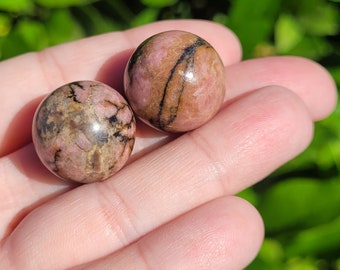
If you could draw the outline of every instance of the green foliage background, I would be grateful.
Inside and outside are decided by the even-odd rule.
[[[176,18],[196,18],[212,20],[230,27],[239,37],[243,46],[245,59],[271,55],[296,55],[310,58],[324,65],[332,74],[339,88],[340,81],[340,0],[212,0],[133,0],[129,1],[119,0],[0,0],[0,61],[30,51],[40,50],[48,46],[110,31],[125,29],[157,20]],[[256,259],[247,269],[253,270],[280,269],[294,270],[299,269],[311,270],[318,269],[340,269],[340,106],[329,118],[316,124],[315,137],[313,143],[304,153],[281,168],[257,185],[239,194],[254,204],[263,216],[266,227],[266,237],[262,248]]]

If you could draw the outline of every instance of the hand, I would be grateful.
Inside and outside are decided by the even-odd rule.
[[[198,21],[163,21],[122,32],[118,32],[90,38],[51,48],[38,53],[31,53],[0,63],[1,85],[0,158],[0,269],[65,269],[69,268],[92,269],[242,269],[256,256],[263,237],[263,225],[260,216],[250,204],[234,195],[265,177],[275,169],[305,149],[312,137],[314,120],[322,119],[330,113],[335,106],[336,96],[335,86],[331,78],[323,68],[309,60],[293,57],[271,57],[240,62],[241,54],[240,46],[236,38],[228,29],[210,22]],[[225,103],[216,117],[200,128],[176,138],[159,133],[139,123],[135,149],[130,163],[116,175],[104,182],[78,186],[63,182],[48,172],[39,161],[30,140],[31,124],[34,111],[41,98],[61,85],[75,80],[96,79],[109,84],[122,92],[122,76],[125,65],[133,49],[148,36],[168,29],[181,29],[200,35],[215,47],[225,64],[227,77],[227,91]]]

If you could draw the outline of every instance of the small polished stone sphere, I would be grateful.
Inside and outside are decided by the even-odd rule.
[[[32,137],[37,154],[44,165],[53,173],[63,179],[83,183],[87,183],[104,180],[122,168],[128,159],[134,146],[136,125],[133,113],[125,99],[116,91],[103,83],[92,81],[80,81],[67,84],[55,90],[43,100],[35,112],[32,129]]]
[[[126,67],[124,79],[125,94],[133,110],[140,119],[155,128],[167,132],[185,132],[196,128],[202,125],[212,118],[218,111],[223,101],[225,93],[225,71],[224,66],[217,52],[209,43],[198,36],[188,32],[174,30],[157,34],[145,40],[133,53]]]

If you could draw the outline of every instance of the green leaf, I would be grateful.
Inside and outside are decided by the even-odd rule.
[[[0,37],[5,36],[10,32],[11,26],[11,21],[10,17],[4,14],[1,14],[0,12]]]
[[[23,42],[21,37],[17,34],[10,33],[12,34],[8,35],[5,39],[2,39],[1,46],[1,60],[5,60],[6,59],[26,52],[30,50],[29,49],[27,45]]]
[[[303,38],[304,33],[303,32],[297,20],[292,16],[288,14],[282,14],[276,23],[275,30],[275,41],[276,49],[278,53],[283,54],[287,53],[297,45]]]
[[[215,14],[213,18],[213,21],[223,25],[228,25],[229,17],[228,18],[227,14],[219,12]]]
[[[42,49],[48,46],[48,40],[47,36],[46,29],[43,23],[37,21],[29,20],[22,20],[18,25],[17,29],[18,33],[30,49],[30,50],[34,50],[34,51]]]
[[[8,12],[12,12],[19,13],[17,12],[27,13],[31,12],[33,8],[33,2],[30,0],[0,0],[0,10],[3,10]]]
[[[317,138],[315,139],[324,143],[320,144],[323,147],[319,147],[316,157],[317,164],[319,168],[325,170],[330,169],[335,165],[340,173],[340,127],[339,123],[340,115],[340,106],[337,106],[334,112],[327,118],[319,123],[320,129],[318,129],[319,133],[316,134]],[[340,104],[340,99],[337,104]],[[339,74],[340,76],[340,69]]]
[[[243,269],[246,270],[280,270],[284,269],[283,267],[283,263],[275,262],[275,263],[263,261],[258,255],[252,262],[252,263],[245,268]]]
[[[331,46],[326,39],[316,36],[305,36],[298,45],[291,49],[288,53],[292,55],[302,56],[303,57],[315,60],[320,60],[321,58],[326,56],[332,52],[332,48]]]
[[[263,243],[258,255],[254,261],[246,268],[244,269],[249,270],[279,270],[283,269],[284,257],[284,250],[280,242],[274,239],[268,238],[266,238]]]
[[[114,19],[110,16],[105,16],[102,11],[98,9],[94,5],[89,5],[76,8],[77,12],[73,12],[73,17],[70,13],[70,17],[71,15],[75,24],[76,20],[80,28],[83,35],[88,36],[96,35],[112,31],[117,31],[122,29],[122,24],[118,19]]]
[[[278,240],[266,238],[263,243],[260,251],[258,256],[264,261],[268,263],[277,263],[282,261],[284,257],[284,251],[282,246]]]
[[[33,20],[23,20],[18,22],[18,24],[13,29],[3,42],[2,47],[2,57],[3,59],[11,57],[27,52],[40,50],[48,46],[48,39],[46,31],[44,24]]]
[[[253,188],[247,188],[236,195],[246,200],[252,204],[252,205],[256,206],[258,203],[258,199],[259,201],[258,195],[254,190]]]
[[[317,260],[313,258],[303,258],[295,257],[288,261],[284,269],[287,270],[316,270],[321,269],[317,267]]]
[[[340,183],[339,179],[324,181],[319,181],[315,179],[310,179],[296,178],[280,182],[269,188],[265,193],[262,200],[259,204],[258,208],[263,217],[267,231],[271,233],[279,231],[300,228],[307,228],[321,223],[326,222],[339,215],[338,205],[340,205]]]
[[[320,36],[333,35],[337,33],[339,29],[339,20],[338,22],[339,13],[338,9],[334,6],[330,4],[324,3],[317,5],[310,5],[308,12],[303,13],[299,16],[299,20],[307,33],[314,35]]]
[[[134,27],[146,24],[152,22],[156,20],[159,12],[159,9],[151,8],[147,8],[143,10],[132,20],[131,25],[133,27]]]
[[[131,10],[134,8],[133,4],[123,0],[117,0],[113,1],[106,1],[107,7],[103,7],[113,12],[109,12],[115,14],[114,16],[116,21],[120,21],[122,25],[125,25],[125,28],[129,27],[131,19],[132,21],[135,16],[136,16],[134,12]],[[103,14],[102,10],[99,10],[99,13]],[[111,16],[110,19],[112,19]]]
[[[296,236],[292,238],[289,244],[285,247],[287,255],[290,256],[321,255],[332,252],[336,253],[339,249],[340,245],[340,235],[339,231],[340,225],[340,216],[328,223],[308,229],[300,231]],[[338,207],[338,205],[335,206]]]
[[[158,8],[162,8],[174,5],[175,4],[179,1],[177,0],[140,0],[142,1],[140,2],[149,7]]]
[[[271,35],[280,6],[280,0],[259,0],[255,1],[243,0],[233,0],[229,15],[228,25],[236,34],[239,38],[243,47],[244,53],[244,58],[252,58],[255,54],[255,49],[258,44],[267,43]]]
[[[74,6],[78,6],[87,5],[91,3],[97,1],[95,0],[34,0],[36,3],[44,7],[51,8],[62,8]]]
[[[332,67],[328,68],[328,70],[331,74],[335,81],[339,88],[340,86],[340,66],[335,66],[337,67]]]
[[[54,45],[73,40],[80,38],[84,36],[84,34],[81,28],[78,24],[74,19],[68,9],[57,9],[52,12],[50,16],[46,22],[46,27],[48,35],[49,41],[49,45]]]

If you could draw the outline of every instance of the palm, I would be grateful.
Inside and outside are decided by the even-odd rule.
[[[324,117],[333,109],[335,102],[335,87],[328,74],[316,64],[303,59],[277,57],[240,62],[240,50],[238,42],[229,31],[212,23],[197,21],[168,21],[145,26],[122,33],[114,33],[59,46],[37,54],[29,54],[0,63],[0,73],[2,77],[0,108],[1,112],[0,147],[0,198],[0,269],[64,269],[80,266],[101,269],[189,269],[241,269],[256,255],[263,236],[263,229],[260,217],[254,209],[244,201],[232,195],[258,181],[283,163],[302,151],[310,143],[313,121]],[[155,33],[174,28],[191,31],[205,38],[217,49],[226,66],[227,80],[227,100],[217,116],[201,128],[176,138],[163,135],[139,124],[136,145],[130,164],[112,178],[104,182],[76,187],[58,180],[44,169],[37,158],[30,140],[30,125],[34,109],[42,96],[66,82],[84,79],[97,79],[121,89],[123,69],[131,50],[147,37]]]

